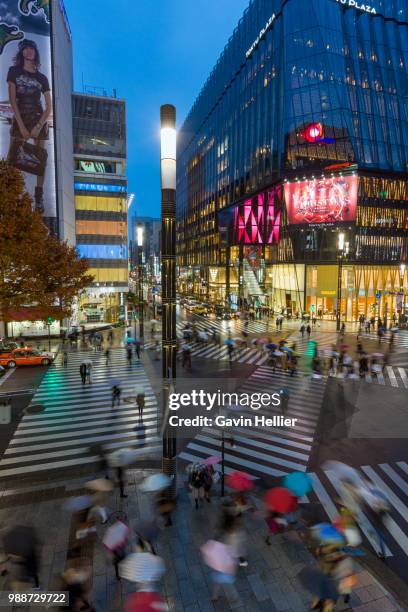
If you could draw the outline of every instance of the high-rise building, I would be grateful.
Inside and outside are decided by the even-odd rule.
[[[187,117],[178,137],[177,236],[180,290],[236,308],[253,303],[288,312],[303,311],[333,318],[340,313],[348,321],[363,315],[385,317],[404,313],[407,287],[408,229],[408,8],[407,0],[372,0],[368,3],[342,0],[251,0]]]
[[[0,3],[0,70],[2,77],[0,81],[0,158],[8,158],[10,164],[15,166],[23,172],[26,190],[32,198],[34,208],[42,213],[43,219],[50,232],[73,245],[75,244],[75,215],[72,156],[72,109],[71,98],[73,87],[72,44],[70,27],[62,0],[41,3],[10,0]],[[44,321],[21,320],[30,312],[26,309],[15,313],[16,320],[8,325],[8,334],[28,336],[46,335],[49,331]],[[32,137],[22,144],[21,129],[16,119],[11,100],[13,89],[25,130],[32,131],[38,124],[38,117],[44,115],[45,119],[40,127],[38,144]],[[28,73],[24,70],[26,50],[33,52],[36,59],[36,71]],[[54,321],[49,329],[53,335],[59,332],[59,321]],[[33,91],[41,92],[33,106]],[[0,336],[6,331],[0,321]]]
[[[112,97],[75,93],[73,97],[73,114],[76,236],[78,253],[89,260],[90,274],[94,274],[94,281],[79,305],[79,321],[84,322],[115,322],[125,318],[125,298],[128,288],[127,203],[126,156],[126,114],[125,101]]]

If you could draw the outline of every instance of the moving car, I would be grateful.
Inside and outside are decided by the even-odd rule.
[[[195,314],[203,316],[207,316],[208,314],[208,310],[206,306],[201,304],[200,304],[193,306],[192,312]]]
[[[17,366],[39,365],[46,366],[50,365],[56,356],[54,354],[41,352],[31,348],[17,348],[8,353],[0,355],[0,365],[9,368],[13,368]]]

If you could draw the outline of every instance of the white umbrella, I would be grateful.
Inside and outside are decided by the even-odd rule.
[[[101,492],[108,492],[112,490],[113,489],[113,485],[111,481],[109,479],[105,478],[100,478],[90,481],[88,481],[85,485],[86,488],[92,491]]]
[[[92,360],[88,359],[85,359],[81,362],[86,365],[91,365],[92,367]]]
[[[136,396],[141,395],[145,395],[145,390],[143,386],[137,386],[135,389],[135,394]]]
[[[140,486],[140,489],[146,492],[153,492],[162,490],[168,487],[171,483],[171,479],[163,473],[157,473],[159,474],[154,474],[148,477],[144,480]]]
[[[120,521],[118,521],[109,527],[106,531],[102,542],[104,547],[109,550],[112,551],[116,550],[125,544],[129,536],[130,531],[128,526]]]
[[[119,573],[120,577],[128,580],[134,582],[142,583],[159,581],[165,572],[165,565],[162,558],[149,552],[144,552],[140,553],[133,553],[127,556],[119,565]]]
[[[111,467],[124,467],[131,464],[132,462],[136,460],[137,455],[137,451],[133,449],[127,448],[119,449],[111,453],[108,457],[108,462]]]
[[[151,322],[149,323],[153,324],[157,324],[159,322],[157,320],[153,319],[149,321]]]
[[[345,480],[349,481],[358,486],[361,486],[364,482],[362,477],[356,469],[344,463],[337,461],[333,460],[329,460],[323,464],[323,468],[327,471],[334,472],[335,476],[340,480]]]

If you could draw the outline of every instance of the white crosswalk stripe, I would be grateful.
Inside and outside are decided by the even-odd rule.
[[[298,419],[295,428],[271,428],[258,426],[248,427],[236,427],[225,432],[227,438],[233,437],[234,445],[225,442],[225,462],[226,468],[246,471],[256,477],[264,475],[278,477],[295,470],[306,471],[325,389],[325,380],[312,380],[304,378],[295,380],[282,373],[275,373],[271,380],[271,368],[259,366],[239,389],[239,393],[248,393],[277,392],[284,387],[289,393],[289,403],[285,416]],[[221,454],[222,428],[213,427],[203,429],[179,456],[181,460],[188,462],[199,462],[209,456]],[[269,407],[256,411],[256,414],[270,417],[281,414],[280,408]],[[239,411],[239,415],[253,417],[255,413],[246,407]]]
[[[393,464],[383,463],[376,465],[364,465],[360,467],[361,474],[371,482],[375,488],[381,491],[387,499],[389,504],[389,512],[383,522],[383,531],[385,543],[385,553],[387,557],[398,555],[408,555],[408,466],[406,462],[398,462]],[[338,514],[337,502],[341,495],[341,485],[333,473],[321,470],[310,474],[313,482],[313,492],[308,495],[308,502],[320,501],[329,519],[333,520]],[[376,529],[366,513],[361,512],[357,519],[360,529],[375,552],[380,552],[380,548],[378,538],[375,533]]]
[[[49,470],[94,464],[99,458],[90,450],[97,445],[103,445],[108,451],[120,448],[139,448],[141,456],[162,451],[158,430],[158,407],[156,398],[142,364],[138,361],[128,365],[125,349],[111,349],[111,363],[107,365],[103,353],[85,353],[81,352],[69,354],[67,367],[63,366],[60,358],[49,368],[30,404],[41,404],[46,409],[42,412],[23,416],[0,462],[0,477],[43,473]],[[145,391],[145,405],[142,423],[139,419],[137,407],[134,403],[123,403],[125,397],[134,397],[136,387],[143,387]],[[80,379],[79,366],[84,359],[90,359],[92,363],[91,384],[83,385]],[[122,394],[120,407],[111,408],[111,390],[115,381],[119,381]]]

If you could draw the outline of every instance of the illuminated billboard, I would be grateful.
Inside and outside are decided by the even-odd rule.
[[[42,213],[45,222],[52,232],[56,233],[56,219],[57,215],[54,149],[53,94],[51,55],[51,13],[50,0],[9,0],[5,3],[0,3],[0,158],[7,158],[10,164],[24,172],[26,189],[33,199],[33,207]]]
[[[286,183],[284,187],[285,200],[288,218],[288,224],[311,224],[345,222],[355,221],[356,215],[358,180],[357,176],[338,176],[329,178],[321,178],[313,180],[293,183]]]

